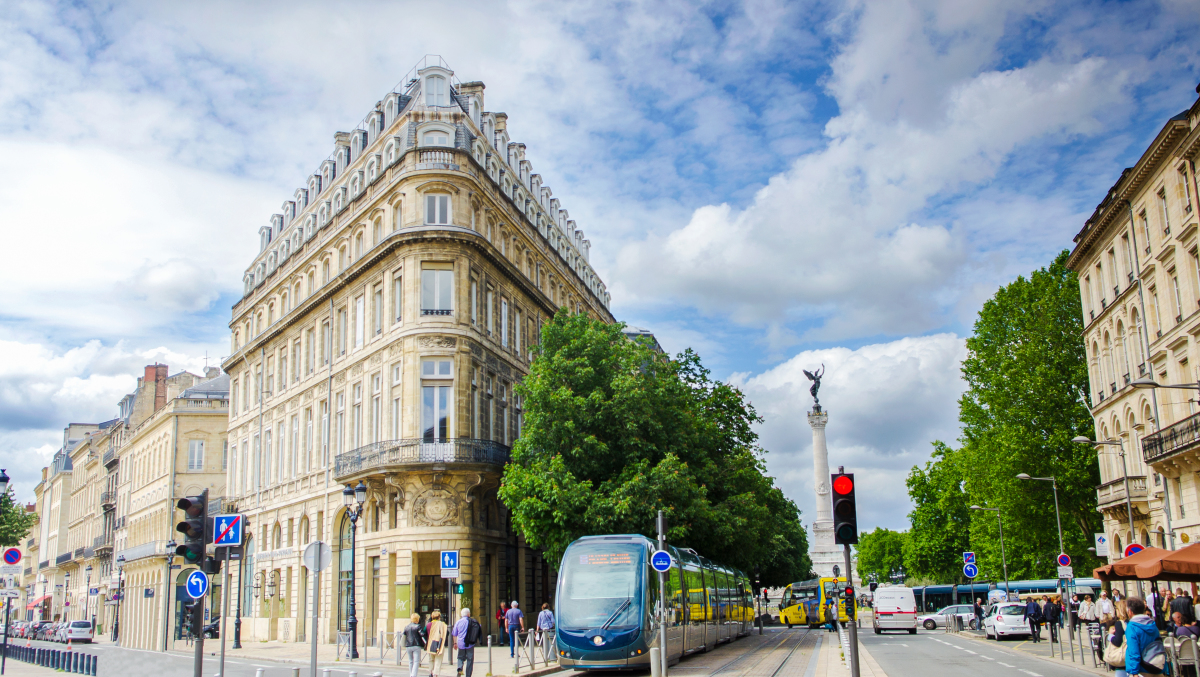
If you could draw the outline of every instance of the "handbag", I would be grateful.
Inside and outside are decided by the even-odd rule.
[[[1116,646],[1111,642],[1109,637],[1105,636],[1104,640],[1103,661],[1116,670],[1125,668],[1125,650],[1123,646]]]

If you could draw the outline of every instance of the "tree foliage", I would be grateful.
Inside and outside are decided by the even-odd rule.
[[[951,500],[940,494],[957,482],[965,491],[954,492],[953,505],[978,505],[1001,509],[1009,578],[1054,578],[1059,547],[1051,482],[1018,480],[1016,474],[1056,478],[1065,550],[1075,559],[1077,569],[1090,570],[1098,561],[1086,551],[1101,523],[1095,509],[1095,488],[1100,480],[1095,450],[1071,441],[1077,435],[1092,435],[1093,422],[1086,404],[1088,380],[1078,283],[1075,274],[1066,268],[1067,251],[1062,251],[1051,265],[1006,285],[984,304],[967,344],[969,353],[961,368],[968,388],[960,400],[961,446],[957,451],[936,442],[934,457],[923,472],[915,467],[909,479],[909,490],[916,507],[912,513],[914,554],[943,577],[952,577],[947,562],[960,563],[960,550],[976,550],[982,574],[994,580],[1002,577],[998,522],[995,512],[970,511],[970,515],[955,513],[954,519],[935,516]],[[970,521],[970,541],[964,539],[963,518]],[[934,532],[940,520],[946,532],[939,536]]]
[[[873,573],[879,582],[887,582],[891,573],[898,570],[904,563],[904,547],[908,536],[907,532],[900,532],[878,527],[873,531],[860,534],[856,550],[858,574],[865,582]]]
[[[949,582],[961,579],[962,552],[968,549],[970,518],[969,502],[963,487],[964,481],[963,470],[958,453],[941,442],[935,442],[932,458],[923,468],[915,467],[911,470],[906,483],[915,507],[910,514],[911,529],[904,544],[904,560],[910,576]]]
[[[711,380],[696,354],[689,349],[672,360],[641,342],[629,341],[621,332],[621,327],[562,312],[543,328],[539,352],[526,378],[514,391],[524,398],[525,424],[504,475],[499,495],[512,512],[514,523],[530,544],[543,549],[551,561],[557,561],[571,541],[588,534],[641,533],[653,537],[656,511],[662,508],[668,516],[670,542],[749,573],[758,564],[765,584],[778,585],[801,578],[812,570],[799,510],[768,478],[752,425],[761,420],[737,388]]]
[[[36,514],[26,511],[24,506],[14,501],[10,492],[0,495],[0,547],[16,547],[27,536],[37,519]]]

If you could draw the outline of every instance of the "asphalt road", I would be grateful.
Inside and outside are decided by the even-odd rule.
[[[926,677],[931,674],[966,675],[973,677],[1079,677],[1086,672],[1068,662],[1062,664],[1024,655],[1006,647],[1004,643],[978,641],[938,631],[926,631],[920,628],[917,635],[859,633],[860,640],[889,677]]]

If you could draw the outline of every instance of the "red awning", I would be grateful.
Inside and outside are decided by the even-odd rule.
[[[34,608],[38,606],[45,600],[49,599],[52,595],[44,595],[31,601],[27,604],[26,609],[29,610]]]

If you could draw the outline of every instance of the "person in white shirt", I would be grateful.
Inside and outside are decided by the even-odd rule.
[[[1101,623],[1106,623],[1113,619],[1114,609],[1112,601],[1109,599],[1106,591],[1101,591],[1099,600],[1097,604],[1097,611]]]

